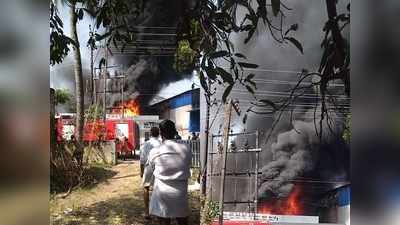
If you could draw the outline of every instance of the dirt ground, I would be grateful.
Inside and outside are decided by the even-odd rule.
[[[123,162],[113,167],[97,169],[100,174],[98,182],[93,186],[72,191],[72,193],[63,199],[58,196],[52,196],[50,203],[50,224],[57,225],[97,224],[130,225],[154,224],[154,219],[149,222],[145,222],[143,215],[144,209],[143,198],[140,175],[139,161],[137,160]],[[190,217],[190,224],[199,224],[200,210],[199,191],[191,191],[189,200],[192,211]]]

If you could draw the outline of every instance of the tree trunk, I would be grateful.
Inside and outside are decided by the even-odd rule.
[[[75,81],[75,86],[76,108],[76,128],[75,137],[78,145],[76,146],[81,146],[82,140],[83,127],[84,119],[84,100],[83,83],[82,70],[81,55],[79,47],[79,41],[77,33],[77,22],[78,20],[76,12],[76,3],[72,3],[70,7],[70,26],[71,38],[74,42],[73,49],[74,69]]]
[[[56,135],[55,116],[55,90],[52,88],[50,88],[50,154],[52,157],[52,155],[55,151],[56,145],[56,141],[57,135]]]
[[[329,21],[332,23],[332,30],[331,28],[332,33],[332,37],[335,44],[338,52],[342,62],[344,61],[343,59],[345,54],[344,53],[344,45],[343,40],[339,26],[337,21],[335,21],[335,19],[337,16],[336,1],[334,0],[326,0],[326,4],[328,16]]]

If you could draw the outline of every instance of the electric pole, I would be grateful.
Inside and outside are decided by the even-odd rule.
[[[223,149],[222,156],[221,179],[219,201],[219,225],[223,225],[224,197],[225,184],[226,166],[226,161],[229,142],[230,124],[231,120],[232,106],[232,101],[230,98],[226,103],[225,107],[224,116],[224,124],[223,137],[222,135],[223,141]]]

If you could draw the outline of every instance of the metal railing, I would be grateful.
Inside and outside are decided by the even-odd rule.
[[[192,160],[191,167],[194,168],[200,168],[200,140],[175,140],[179,143],[181,143],[187,145],[190,150],[191,150],[192,154]]]

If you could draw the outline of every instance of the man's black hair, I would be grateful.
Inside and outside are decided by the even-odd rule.
[[[156,137],[158,137],[160,132],[158,127],[152,127],[150,131],[151,132],[151,136],[154,137],[158,138]]]
[[[175,123],[173,121],[166,119],[167,120],[163,120],[159,125],[161,136],[165,139],[174,139],[177,134],[176,128],[175,127]]]

